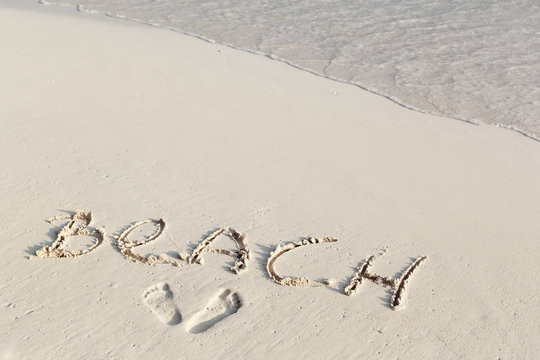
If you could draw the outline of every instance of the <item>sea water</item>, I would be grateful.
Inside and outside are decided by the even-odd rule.
[[[323,76],[357,85],[372,92],[385,96],[408,108],[477,123],[498,124],[540,139],[540,1],[534,0],[218,0],[41,0],[44,4],[72,5],[81,11],[94,11],[166,28],[271,57]]]

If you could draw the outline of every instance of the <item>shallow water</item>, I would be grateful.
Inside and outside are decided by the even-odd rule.
[[[42,3],[78,5],[79,10],[93,10],[173,29],[246,50],[262,53],[325,76],[356,84],[369,90],[388,97],[405,106],[423,111],[471,121],[515,127],[533,136],[540,137],[540,3],[536,0],[499,1],[495,0],[356,0],[217,0],[49,0]]]

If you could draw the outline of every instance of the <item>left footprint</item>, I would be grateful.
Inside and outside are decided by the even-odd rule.
[[[178,325],[182,320],[181,315],[173,300],[173,294],[167,283],[158,283],[147,288],[143,293],[142,297],[145,304],[158,318],[162,323],[170,325]]]

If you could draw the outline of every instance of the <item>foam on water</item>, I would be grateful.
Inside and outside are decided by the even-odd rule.
[[[323,76],[353,84],[387,97],[408,108],[477,123],[485,123],[510,128],[536,139],[540,138],[540,3],[536,0],[517,0],[509,2],[494,0],[357,0],[136,0],[48,0],[41,3],[76,6],[81,11],[99,12],[166,28],[271,57]]]

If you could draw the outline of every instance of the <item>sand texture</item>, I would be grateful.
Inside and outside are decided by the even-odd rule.
[[[513,131],[487,126],[479,126],[410,111],[374,94],[301,71],[278,62],[161,29],[62,8],[1,1],[0,8],[2,51],[0,58],[0,179],[2,264],[0,274],[0,359],[534,359],[540,357],[538,313],[540,309],[540,144]]]

